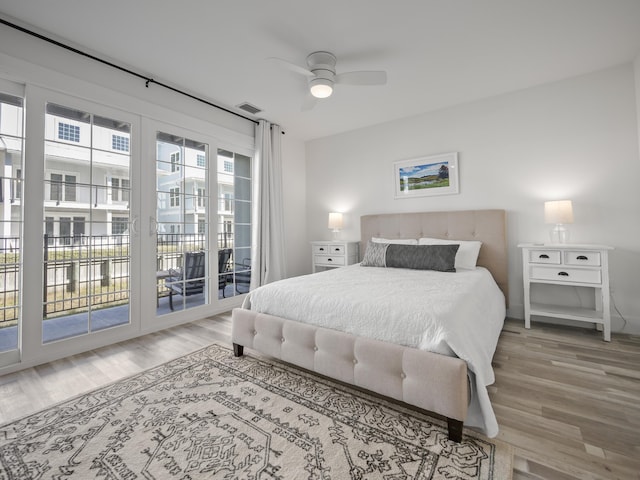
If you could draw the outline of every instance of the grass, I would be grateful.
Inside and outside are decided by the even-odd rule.
[[[127,303],[129,299],[129,283],[128,278],[114,279],[108,286],[101,286],[99,281],[93,281],[90,286],[85,284],[75,292],[66,292],[67,285],[61,285],[55,288],[48,288],[46,304],[47,312],[47,318],[54,316],[69,315],[86,311],[89,305],[94,309],[109,308]],[[0,328],[17,325],[17,316],[20,306],[16,304],[17,292],[11,292],[11,294],[0,298]]]

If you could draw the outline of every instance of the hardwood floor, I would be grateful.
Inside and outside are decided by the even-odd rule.
[[[530,330],[523,329],[522,322],[510,320],[505,324],[493,361],[496,380],[489,393],[501,428],[498,438],[515,446],[514,480],[530,479],[640,479],[640,337],[613,334],[611,342],[603,342],[601,331],[534,323]]]
[[[499,439],[515,446],[513,480],[640,479],[640,337],[613,334],[611,343],[603,343],[601,334],[595,331],[537,323],[529,330],[524,329],[521,321],[507,320],[494,359],[496,382],[489,389],[500,427]],[[206,346],[214,341],[230,342],[230,313],[213,317],[0,377],[0,424],[10,421]]]

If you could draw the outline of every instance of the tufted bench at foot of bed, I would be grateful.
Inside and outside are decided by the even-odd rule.
[[[406,403],[447,417],[449,439],[457,442],[461,441],[463,423],[467,413],[469,394],[466,363],[460,359],[331,330],[244,309],[237,308],[232,311],[232,339],[235,356],[243,356],[243,347],[253,349],[273,357],[335,379]]]

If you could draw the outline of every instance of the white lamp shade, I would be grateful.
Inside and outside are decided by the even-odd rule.
[[[338,230],[342,229],[343,225],[343,215],[342,213],[332,212],[333,213],[329,213],[328,226],[328,228],[335,231]]]
[[[574,220],[573,216],[572,201],[570,200],[562,200],[558,201],[549,201],[545,202],[545,223],[550,224],[572,224]]]

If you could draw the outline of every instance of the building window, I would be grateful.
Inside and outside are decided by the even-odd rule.
[[[123,178],[112,177],[110,180],[111,186],[111,202],[128,202],[130,197],[130,180]]]
[[[60,217],[59,221],[60,237],[60,243],[63,245],[71,245],[71,217]]]
[[[206,232],[206,224],[205,219],[198,219],[198,234],[205,234]]]
[[[11,201],[17,200],[21,199],[21,192],[22,174],[21,169],[16,169],[15,173],[15,177],[11,185]]]
[[[112,222],[111,227],[112,235],[120,235],[124,234],[127,230],[128,226],[128,217],[112,217]]]
[[[75,142],[80,142],[80,127],[78,126],[60,122],[58,125],[58,139],[63,140]]]
[[[179,193],[180,189],[177,187],[170,189],[170,205],[171,207],[175,207],[180,206],[180,200]]]
[[[117,178],[112,178],[111,181],[111,190],[112,202],[116,202],[119,201],[120,183],[119,179]]]
[[[224,160],[223,164],[223,168],[225,173],[233,173],[234,171],[234,166],[232,161],[230,161]]]
[[[219,199],[219,208],[221,211],[228,212],[232,212],[233,200],[233,196],[229,193],[224,193],[222,197],[222,198]]]
[[[128,179],[121,179],[122,195],[122,201],[125,202],[129,202],[130,198],[130,180]]]
[[[73,217],[73,240],[74,244],[81,243],[82,236],[85,234],[85,217]]]
[[[62,182],[63,176],[60,174],[53,174],[52,172],[50,179],[51,184],[50,185],[50,200],[57,201],[62,201]]]
[[[123,136],[117,135],[113,134],[115,135],[112,135],[112,149],[125,152],[129,152],[129,138]]]
[[[203,167],[203,169],[206,165],[205,161],[206,163],[205,155],[197,154],[197,166],[199,167]]]
[[[65,197],[64,200],[70,202],[76,201],[76,175],[65,175],[64,192]]]
[[[200,207],[204,207],[206,206],[205,197],[205,189],[203,188],[198,188],[197,191],[197,206]]]
[[[47,245],[53,245],[54,243],[54,217],[47,216],[46,218],[45,216],[45,233],[47,241]]]
[[[175,152],[170,155],[171,168],[171,172],[176,172],[180,170],[180,152]]]

